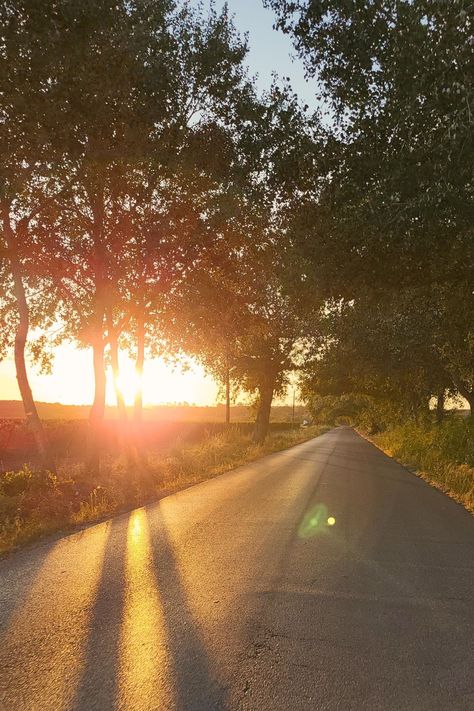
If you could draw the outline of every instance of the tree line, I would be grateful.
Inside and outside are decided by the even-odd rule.
[[[287,83],[275,84],[260,97],[245,67],[246,42],[238,36],[225,7],[220,13],[166,0],[111,3],[100,0],[85,4],[64,0],[43,6],[31,2],[2,5],[3,104],[2,113],[2,268],[1,275],[2,353],[13,347],[18,383],[27,418],[42,457],[47,457],[47,444],[29,384],[26,363],[27,355],[49,368],[54,347],[65,338],[92,350],[95,391],[89,420],[95,425],[104,419],[106,364],[112,364],[119,412],[125,418],[125,406],[118,385],[120,349],[135,354],[137,376],[141,379],[145,356],[183,349],[199,358],[216,375],[260,395],[255,441],[265,438],[272,394],[283,386],[285,370],[299,334],[297,324],[282,317],[289,304],[280,287],[285,212],[312,172],[314,128]],[[138,388],[134,418],[141,418],[142,395]]]
[[[331,0],[291,3],[269,0],[279,29],[290,34],[304,62],[320,108],[312,113],[302,106],[286,81],[275,80],[265,93],[258,93],[245,65],[248,45],[238,34],[226,8],[219,12],[165,0],[123,2],[56,0],[44,6],[28,1],[2,4],[1,266],[0,273],[1,354],[13,348],[18,382],[28,421],[44,460],[48,457],[47,444],[28,381],[27,356],[49,368],[53,347],[66,338],[92,350],[95,391],[90,418],[94,427],[104,419],[106,366],[112,365],[119,412],[127,416],[118,384],[120,351],[132,353],[140,380],[146,356],[182,351],[196,357],[229,391],[238,387],[256,397],[255,442],[265,439],[273,396],[284,390],[290,370],[299,370],[306,399],[348,394],[391,417],[417,417],[434,395],[442,403],[448,394],[461,394],[474,406],[472,120],[474,27],[468,2],[409,1],[362,3]],[[141,418],[142,398],[139,387],[134,410],[137,421]]]
[[[463,396],[474,410],[474,264],[473,139],[474,15],[472,4],[463,1],[413,0],[361,3],[341,0],[299,1],[267,0],[277,13],[277,26],[291,36],[321,99],[330,110],[332,123],[328,178],[319,196],[300,212],[295,236],[310,292],[321,292],[327,302],[323,317],[319,319],[320,341],[308,360],[303,388],[316,413],[332,403],[354,417],[364,413],[372,429],[382,429],[397,421],[427,416],[429,402],[436,398],[439,419],[443,418],[445,398]]]

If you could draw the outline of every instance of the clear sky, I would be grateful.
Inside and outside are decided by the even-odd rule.
[[[236,27],[241,34],[247,32],[249,37],[249,47],[248,64],[252,74],[259,74],[258,85],[260,89],[264,89],[270,85],[273,71],[281,77],[289,77],[292,87],[302,100],[311,107],[316,107],[314,85],[305,81],[303,66],[301,60],[297,57],[290,38],[279,31],[273,30],[275,16],[273,11],[264,7],[262,0],[228,0],[227,4],[231,13],[235,18]],[[224,2],[221,0],[216,3],[217,8],[223,6]]]
[[[288,77],[294,89],[309,107],[315,106],[314,95],[311,85],[306,83],[301,62],[297,59],[292,59],[294,52],[289,38],[273,30],[274,12],[263,7],[263,0],[228,0],[229,11],[234,15],[236,27],[241,34],[248,32],[250,49],[247,61],[251,75],[258,75],[257,83],[260,90],[268,89],[272,80],[272,72],[276,72],[280,77]],[[40,375],[32,365],[29,369],[34,396],[38,401],[59,402],[67,404],[90,404],[93,397],[92,356],[89,350],[78,350],[71,344],[64,344],[57,352],[51,375]],[[212,405],[216,401],[217,387],[211,378],[205,376],[202,368],[195,366],[183,373],[166,365],[163,361],[156,359],[146,363],[144,377],[144,404],[154,404],[185,401],[203,405]],[[13,360],[10,358],[0,363],[0,399],[19,399]],[[123,378],[123,389],[129,404],[133,402],[133,363],[124,356],[122,360]],[[109,375],[107,399],[110,404],[115,403]],[[216,0],[216,8],[223,7],[224,1]]]

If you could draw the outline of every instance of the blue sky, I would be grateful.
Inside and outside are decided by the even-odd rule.
[[[273,29],[275,18],[274,11],[264,8],[262,0],[228,0],[227,4],[230,11],[234,16],[236,26],[240,33],[249,33],[249,48],[248,63],[251,74],[259,74],[258,85],[263,90],[271,84],[271,75],[273,71],[281,76],[289,77],[292,87],[302,100],[312,108],[316,106],[313,80],[308,83],[305,81],[302,61],[297,57],[290,38],[279,31]],[[216,8],[224,6],[224,0],[216,0]]]

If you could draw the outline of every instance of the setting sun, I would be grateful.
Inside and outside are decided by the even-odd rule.
[[[136,372],[133,363],[130,361],[125,361],[121,367],[120,374],[117,380],[118,387],[125,401],[125,405],[132,405],[136,395],[140,388],[141,380],[139,376]]]

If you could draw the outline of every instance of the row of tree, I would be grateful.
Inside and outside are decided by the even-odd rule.
[[[265,438],[273,393],[281,389],[302,333],[282,286],[285,267],[285,228],[297,194],[312,189],[317,142],[322,138],[288,86],[276,84],[259,97],[244,67],[247,45],[238,37],[226,8],[220,13],[166,0],[138,0],[125,2],[58,0],[43,6],[35,2],[5,3],[2,7],[2,84],[1,193],[2,259],[0,277],[1,353],[14,349],[17,378],[25,412],[43,459],[48,457],[47,444],[28,380],[27,356],[49,368],[54,347],[65,338],[92,350],[95,392],[90,418],[95,427],[104,418],[107,363],[112,365],[120,414],[125,418],[125,407],[119,387],[119,352],[124,348],[135,355],[137,375],[141,380],[145,355],[184,351],[197,357],[220,379],[257,395],[258,412],[255,440]],[[142,397],[139,387],[135,405],[135,417],[140,420]]]
[[[473,250],[472,121],[474,28],[470,3],[426,0],[361,3],[338,0],[265,1],[275,9],[278,27],[293,37],[321,105],[321,115],[309,116],[286,83],[276,84],[260,97],[245,69],[246,44],[238,36],[226,10],[204,12],[170,0],[134,0],[125,2],[57,0],[40,8],[36,2],[9,3],[2,6],[2,108],[1,165],[2,260],[0,268],[1,350],[14,349],[18,381],[27,416],[44,457],[47,447],[28,382],[25,353],[47,366],[51,350],[64,337],[92,350],[96,392],[90,418],[96,424],[104,418],[106,365],[110,361],[117,382],[121,349],[134,354],[139,378],[146,354],[185,352],[198,358],[229,390],[237,387],[257,396],[256,442],[265,439],[273,395],[284,389],[289,370],[301,369],[306,398],[357,393],[361,402],[378,401],[386,419],[418,415],[434,394],[442,404],[446,395],[460,393],[474,406]],[[125,417],[125,407],[117,385],[117,406]],[[139,390],[134,412],[140,418],[142,397]]]
[[[310,293],[324,295],[327,309],[319,323],[319,341],[307,363],[303,387],[316,412],[337,396],[342,409],[373,412],[373,427],[387,427],[392,421],[421,416],[434,396],[438,401],[438,417],[443,415],[445,397],[462,395],[474,411],[474,144],[473,140],[474,14],[472,3],[463,1],[409,0],[363,3],[334,0],[288,2],[268,0],[277,13],[279,27],[291,35],[321,98],[332,116],[332,143],[328,144],[329,174],[317,201],[311,201],[300,214],[294,234]]]

